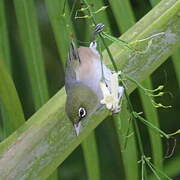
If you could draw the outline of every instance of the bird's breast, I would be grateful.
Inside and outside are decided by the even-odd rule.
[[[84,62],[82,61],[76,71],[76,75],[77,81],[81,82],[89,87],[97,93],[98,97],[100,97],[102,93],[101,92],[99,84],[102,77],[101,63],[100,60],[92,59],[87,60],[89,61]]]
[[[100,100],[103,96],[100,86],[100,82],[102,78],[102,69],[103,67],[103,71],[104,77],[107,81],[107,85],[108,84],[108,80],[111,73],[111,71],[104,65],[102,66],[99,53],[97,51],[90,48],[84,47],[80,47],[78,50],[80,61],[79,65],[75,70],[76,75],[76,79],[77,81],[82,83],[89,87],[96,93]]]

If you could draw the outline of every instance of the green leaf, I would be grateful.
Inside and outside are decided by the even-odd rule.
[[[53,1],[53,2],[50,0],[45,0],[46,5],[48,13],[50,20],[51,26],[52,26],[55,37],[56,43],[57,45],[60,58],[63,65],[63,67],[65,67],[68,51],[69,46],[71,38],[71,37],[73,33],[72,25],[69,16],[70,14],[69,9],[67,1],[64,8],[64,4],[66,0],[60,0],[62,1],[56,0]]]
[[[149,0],[152,6],[153,7],[158,4],[161,0]]]
[[[113,0],[109,0],[109,2],[111,6],[113,13],[117,23],[118,27],[122,34],[123,33],[126,31],[135,24],[135,18],[130,4],[129,0],[119,0],[115,1]]]
[[[178,49],[172,56],[173,63],[175,72],[176,73],[176,77],[178,82],[179,89],[180,87],[180,60],[179,62],[180,56],[180,49]]]
[[[6,19],[5,10],[4,0],[1,0],[0,3],[0,56],[6,63],[7,67],[11,73],[11,65],[10,50],[9,39],[8,35],[8,31]]]
[[[52,98],[21,127],[16,131],[13,134],[0,144],[0,173],[2,179],[7,179],[12,177],[18,179],[22,178],[37,179],[44,179],[50,175],[82,141],[109,113],[106,109],[99,110],[89,118],[82,122],[83,126],[82,133],[77,137],[74,131],[72,124],[68,119],[64,111],[65,95],[64,89],[62,89]],[[180,32],[178,27],[180,26],[180,18],[178,15],[180,8],[180,3],[176,0],[168,0],[168,6],[167,4],[167,0],[164,0],[149,13],[139,22],[121,37],[125,40],[132,41],[145,38],[155,33],[161,32],[165,32],[164,37],[157,37],[153,40],[151,45],[145,54],[136,54],[127,50],[119,50],[118,44],[113,44],[109,47],[112,50],[119,69],[120,67],[126,73],[138,81],[142,81],[147,77],[161,64],[180,46]],[[132,92],[137,85],[127,82],[127,89],[128,93]],[[141,48],[146,48],[147,44],[143,42]]]
[[[138,159],[138,151],[136,143],[136,140],[131,120],[129,111],[128,111],[126,103],[123,103],[122,108],[124,109],[119,114],[115,115],[114,119],[116,131],[117,131],[121,154],[125,172],[126,179],[129,180],[134,180],[139,179],[139,175]],[[129,165],[130,163],[131,165],[131,166]]]
[[[48,91],[46,78],[43,59],[42,50],[40,39],[40,37],[37,20],[36,11],[33,0],[14,0],[15,10],[17,18],[22,47],[25,58],[24,58],[26,66],[27,66],[28,75],[30,80],[31,88],[32,93],[35,106],[36,110],[37,109],[43,105],[48,99]]]
[[[4,126],[3,128],[5,136],[7,136],[11,134],[13,132],[25,122],[23,111],[21,105],[16,89],[12,80],[9,73],[8,73],[6,68],[2,60],[0,60],[0,101],[4,111],[3,112],[5,113],[6,121],[4,121]]]
[[[86,166],[88,177],[89,180],[99,180],[100,178],[100,174],[99,161],[97,148],[96,143],[95,132],[92,132],[82,143],[83,152]]]

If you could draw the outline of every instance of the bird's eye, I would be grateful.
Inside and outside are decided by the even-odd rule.
[[[79,109],[79,116],[80,118],[84,118],[86,116],[86,112],[85,108],[81,107]]]

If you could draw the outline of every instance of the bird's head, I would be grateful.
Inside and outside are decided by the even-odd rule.
[[[76,131],[77,136],[78,135],[80,131],[81,127],[81,121],[85,118],[87,117],[97,109],[99,100],[98,99],[97,95],[95,93],[92,89],[85,85],[79,84],[75,85],[74,85],[68,93],[67,95],[66,106],[66,112],[70,120],[72,121]]]

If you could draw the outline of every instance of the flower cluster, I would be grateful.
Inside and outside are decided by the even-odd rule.
[[[103,94],[103,98],[100,102],[102,103],[100,104],[105,104],[107,109],[111,110],[114,114],[115,113],[119,112],[121,107],[119,102],[120,102],[122,95],[123,97],[124,88],[121,86],[119,86],[119,82],[118,77],[121,72],[115,73],[117,72],[115,72],[111,74],[110,80],[110,84],[109,86],[104,82],[100,82],[100,86]]]

